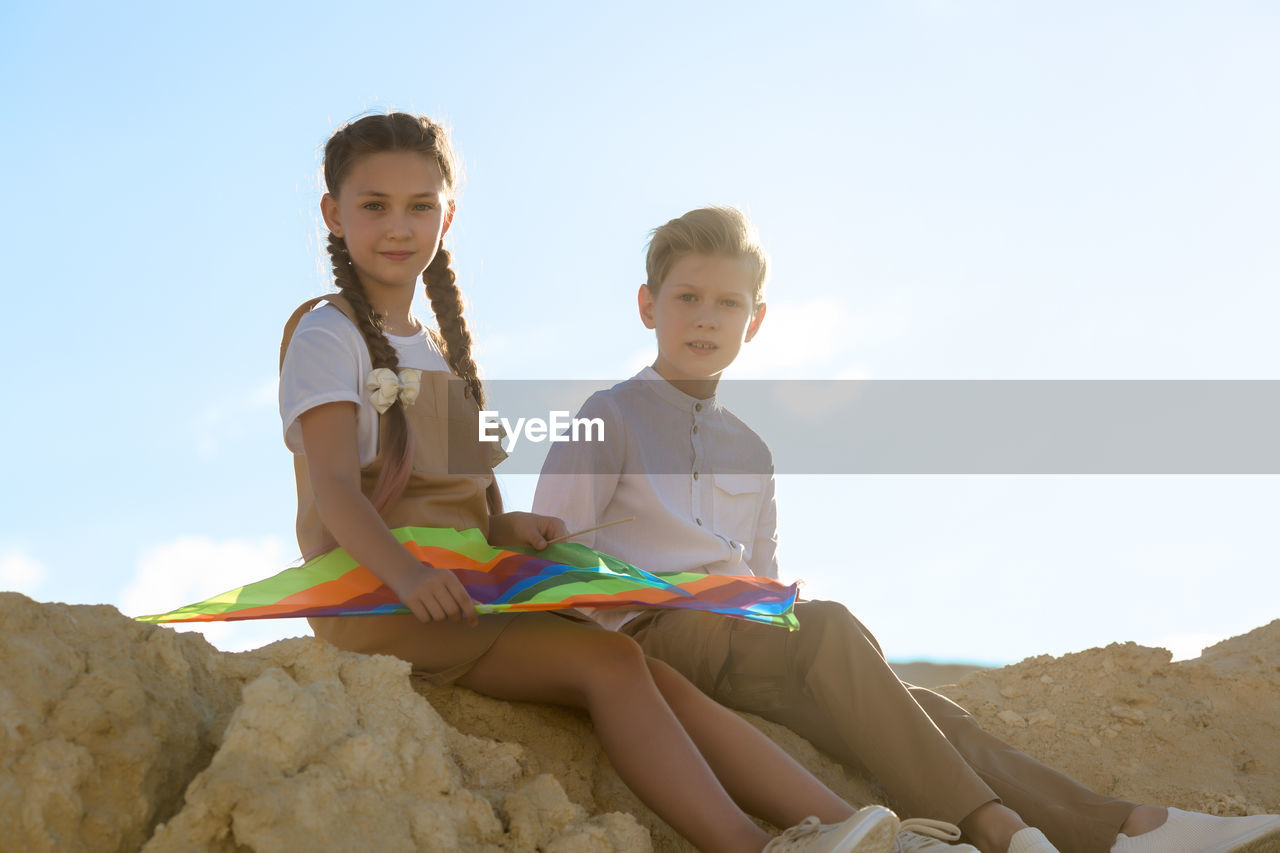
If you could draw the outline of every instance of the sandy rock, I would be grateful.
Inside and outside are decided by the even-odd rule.
[[[499,701],[462,688],[432,686],[426,679],[414,678],[414,687],[455,729],[481,739],[524,744],[523,757],[531,773],[543,773],[556,780],[572,802],[593,813],[623,813],[633,816],[647,831],[657,852],[694,850],[640,801],[613,771],[585,714],[553,706]],[[750,715],[743,715],[843,798],[854,803],[885,803],[885,797],[869,781],[851,772],[784,727]],[[608,849],[598,846],[587,849]]]
[[[404,662],[345,653],[314,639],[288,640],[245,654],[222,654],[198,636],[133,622],[109,607],[38,604],[18,594],[1,593],[0,615],[0,838],[6,851],[214,851],[224,853],[350,849],[575,852],[691,850],[632,795],[612,769],[585,715],[558,707],[496,701],[460,688],[437,688],[410,676]],[[1037,657],[1003,669],[976,673],[940,691],[967,706],[991,732],[1101,791],[1141,801],[1227,814],[1280,811],[1280,628],[1279,621],[1206,650],[1200,659],[1173,664],[1167,651],[1120,644],[1059,658]],[[746,717],[851,803],[885,802],[876,789],[780,726]]]
[[[269,647],[270,654],[258,653],[266,669],[247,686],[212,763],[194,779],[186,793],[186,807],[142,848],[147,853],[193,850],[307,850],[368,849],[370,839],[377,839],[376,848],[390,851],[485,849],[502,845],[504,830],[489,801],[462,785],[462,772],[447,749],[447,726],[432,709],[408,688],[408,664],[383,656],[361,658],[309,640],[294,640]]]
[[[1137,801],[1222,814],[1280,813],[1280,624],[1280,620],[1205,650],[1199,659],[1171,663],[1169,651],[1125,643],[1054,658],[1034,657],[1011,666],[971,675],[939,691],[970,710],[985,728],[1030,754],[1099,791]],[[1037,725],[1039,710],[1051,712],[1057,722],[1050,730]],[[1033,722],[1025,728],[1009,723],[1007,713]],[[992,714],[988,709],[996,701],[1002,710]]]
[[[289,640],[236,656],[214,650],[201,636],[133,622],[108,606],[42,605],[8,592],[0,596],[0,720],[0,835],[6,850],[43,851],[328,851],[339,849],[474,851],[524,850],[593,851],[650,850],[646,831],[629,815],[594,815],[569,800],[554,778],[532,773],[521,746],[464,735],[450,726],[411,688],[408,665],[393,658],[348,654],[314,639]],[[509,800],[518,819],[503,810]]]
[[[224,662],[226,657],[197,635],[158,630],[126,619],[109,606],[40,605],[16,593],[0,593],[0,721],[0,836],[11,849],[29,851],[96,851],[137,850],[149,836],[151,828],[180,809],[184,786],[212,756],[229,715],[238,701],[239,683]]]

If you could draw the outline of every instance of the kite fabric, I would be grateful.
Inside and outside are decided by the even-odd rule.
[[[478,529],[464,530],[404,527],[391,532],[424,566],[453,570],[481,613],[534,611],[573,608],[659,607],[708,611],[795,630],[799,624],[793,610],[798,589],[767,578],[691,573],[650,573],[579,544],[561,542],[542,551],[501,549],[490,546]],[[200,622],[312,616],[390,615],[410,612],[387,586],[340,548],[273,576],[164,614],[136,617],[143,622]]]

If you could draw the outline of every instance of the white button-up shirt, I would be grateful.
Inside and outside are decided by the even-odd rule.
[[[697,399],[685,394],[648,366],[635,377],[589,397],[577,416],[604,420],[604,442],[553,442],[536,490],[533,511],[562,518],[571,532],[635,515],[637,520],[574,538],[578,542],[652,572],[687,571],[777,577],[776,510],[772,456],[764,440],[713,398]],[[617,628],[636,614],[624,611],[584,611],[606,627]]]

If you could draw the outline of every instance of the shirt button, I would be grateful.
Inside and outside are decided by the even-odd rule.
[[[693,433],[696,434],[698,433],[698,427],[699,426],[695,425],[692,430]]]
[[[698,402],[695,406],[695,410],[697,411],[701,411],[702,409],[702,404]]]
[[[701,526],[702,524],[702,522],[700,518],[697,518],[696,521],[697,525]]]
[[[693,471],[693,479],[696,480],[699,478],[699,474],[696,470],[694,473]]]

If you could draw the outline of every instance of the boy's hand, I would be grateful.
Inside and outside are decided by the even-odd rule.
[[[407,606],[420,621],[465,621],[473,627],[479,623],[474,604],[461,582],[451,571],[425,566],[419,563],[415,570],[410,569],[397,576],[394,581],[388,584],[403,604]]]
[[[495,547],[528,546],[538,550],[546,549],[549,540],[566,535],[568,531],[563,521],[558,518],[525,512],[509,512],[491,517],[488,541]]]

